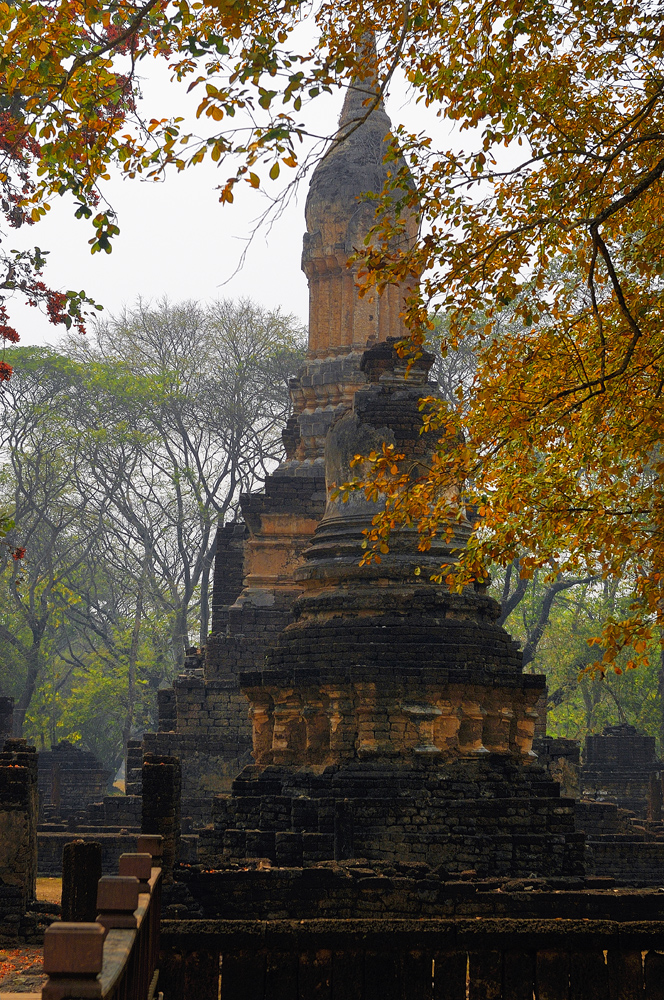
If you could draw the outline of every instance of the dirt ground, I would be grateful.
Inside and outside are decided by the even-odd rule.
[[[0,997],[5,993],[30,993],[39,992],[47,977],[43,973],[43,948],[34,946],[26,946],[17,948],[0,949]]]

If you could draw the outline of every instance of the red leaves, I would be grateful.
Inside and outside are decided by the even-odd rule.
[[[0,300],[0,338],[5,341],[16,343],[19,341],[19,336],[16,330],[8,324],[8,318],[6,308]]]
[[[12,327],[4,324],[0,324],[0,338],[11,343],[19,343],[19,336],[16,330]]]
[[[50,322],[56,325],[64,322],[65,313],[64,310],[67,303],[67,298],[64,293],[46,290],[46,310]]]

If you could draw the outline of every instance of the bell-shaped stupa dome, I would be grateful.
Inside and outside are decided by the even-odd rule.
[[[332,145],[313,173],[305,210],[307,236],[305,240],[305,253],[309,248],[335,255],[342,249],[349,257],[375,222],[375,204],[364,197],[368,193],[380,193],[389,179],[403,163],[384,162],[389,150],[390,119],[370,82],[355,81],[348,89],[340,119],[339,128]]]

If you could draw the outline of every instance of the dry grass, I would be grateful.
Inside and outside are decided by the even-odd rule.
[[[42,877],[36,879],[36,898],[39,900],[60,904],[61,900],[62,882],[62,878],[54,878]]]

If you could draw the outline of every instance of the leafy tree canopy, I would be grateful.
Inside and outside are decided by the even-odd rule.
[[[13,347],[9,353],[15,371],[0,395],[0,507],[9,510],[13,523],[0,550],[0,689],[17,697],[14,725],[44,744],[60,735],[81,739],[112,762],[130,737],[146,725],[159,683],[181,668],[187,645],[207,638],[210,619],[212,565],[217,525],[235,518],[240,493],[254,489],[282,453],[281,431],[289,412],[288,382],[302,361],[302,330],[294,317],[244,301],[221,300],[204,308],[194,303],[137,305],[83,337],[72,335],[58,352],[50,348]]]
[[[395,138],[406,155],[415,185],[403,186],[395,165],[394,189],[422,211],[421,236],[409,250],[391,238],[399,220],[378,210],[376,232],[357,255],[365,261],[367,286],[422,275],[421,290],[407,309],[414,344],[427,338],[432,307],[447,311],[444,351],[454,351],[468,334],[479,338],[476,375],[457,406],[430,400],[426,413],[429,428],[442,439],[436,464],[425,481],[412,482],[389,454],[374,457],[374,486],[386,495],[386,512],[376,525],[366,557],[378,557],[393,527],[407,521],[419,527],[423,544],[473,504],[482,519],[452,586],[485,576],[488,562],[508,564],[518,557],[521,570],[611,577],[627,570],[634,599],[628,614],[607,623],[602,641],[604,663],[630,642],[638,663],[653,624],[662,624],[662,405],[664,340],[662,317],[664,128],[663,8],[655,3],[612,0],[504,0],[482,3],[442,0],[320,0],[314,3],[254,0],[150,0],[146,2],[67,0],[46,4],[15,0],[0,4],[0,76],[10,119],[2,141],[10,161],[20,150],[31,179],[14,205],[37,220],[55,195],[74,193],[78,215],[93,220],[92,250],[109,252],[118,224],[110,211],[99,208],[97,186],[115,163],[129,176],[159,177],[171,167],[181,170],[208,157],[227,167],[219,198],[230,202],[238,182],[259,187],[285,169],[302,170],[300,141],[307,136],[299,115],[305,103],[359,75],[368,85],[367,114],[398,67],[419,99],[450,123],[449,148],[439,148],[431,136],[398,129]],[[135,73],[140,61],[150,56],[166,59],[177,77],[198,93],[200,129],[190,135],[178,119],[140,120]],[[303,16],[316,25],[315,42],[301,44]],[[377,36],[376,58],[363,41],[370,30]]]

